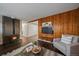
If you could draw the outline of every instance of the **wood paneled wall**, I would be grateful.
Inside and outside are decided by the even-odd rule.
[[[54,15],[45,17],[46,18],[42,18],[38,19],[38,32],[39,38],[47,40],[52,40],[53,38],[57,38],[61,37],[62,34],[68,34],[75,35],[79,35],[79,8],[77,9],[66,12]],[[46,34],[42,33],[42,23],[45,22],[49,22],[47,21],[51,21],[54,28],[54,34]]]

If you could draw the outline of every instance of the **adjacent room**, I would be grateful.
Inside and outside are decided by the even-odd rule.
[[[79,56],[79,3],[0,3],[0,56]]]

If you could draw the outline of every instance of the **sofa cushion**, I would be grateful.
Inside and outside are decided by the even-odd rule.
[[[79,41],[79,36],[73,35],[66,34],[62,34],[62,37],[72,37],[72,43],[78,43]]]
[[[54,44],[53,44],[55,48],[56,48],[65,54],[66,52],[66,44],[61,42],[54,42]]]
[[[78,43],[79,41],[79,36],[74,36],[73,39],[73,43]]]
[[[70,36],[63,35],[61,39],[61,42],[68,44],[71,44],[73,40],[73,38],[74,37]]]

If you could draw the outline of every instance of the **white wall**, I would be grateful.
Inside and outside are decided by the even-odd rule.
[[[24,36],[27,37],[28,35],[28,23],[25,21],[20,21],[20,36]]]
[[[28,23],[22,23],[22,30],[23,36],[27,36],[28,32],[26,31],[28,31],[27,24]]]
[[[31,36],[37,35],[38,33],[38,21],[34,21],[36,22],[32,22],[28,24],[28,29],[29,27],[28,33],[29,38]]]
[[[3,41],[2,38],[2,16],[0,16],[0,45],[1,45]]]
[[[20,31],[21,33],[20,32],[21,36],[23,36],[28,37],[33,36],[38,34],[38,22],[37,21],[35,22],[28,23],[24,21],[21,21],[20,25],[21,24],[20,30],[22,31]]]

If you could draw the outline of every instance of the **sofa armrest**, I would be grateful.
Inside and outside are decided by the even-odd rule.
[[[70,50],[71,50],[70,54],[75,56],[79,56],[79,43],[73,43],[75,44],[71,44]]]
[[[72,43],[71,46],[75,46],[79,45],[79,43]]]
[[[78,46],[79,44],[79,43],[73,43],[71,44],[67,44],[65,45],[69,47]]]
[[[72,48],[73,50],[75,46],[76,48],[79,47],[79,43],[73,43],[71,44],[66,44],[66,47],[71,50]]]
[[[72,55],[74,56],[77,55],[75,56],[79,55],[79,43],[74,43],[70,44],[66,44],[67,51],[66,49],[67,53],[67,55]]]

